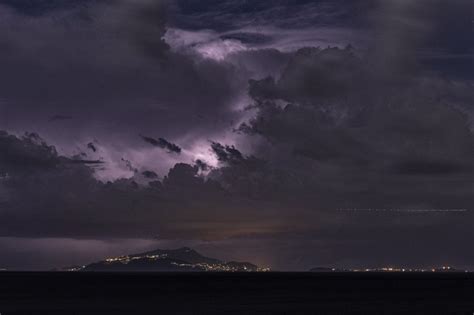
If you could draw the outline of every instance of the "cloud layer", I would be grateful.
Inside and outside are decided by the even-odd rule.
[[[37,247],[52,239],[71,244],[94,239],[91,244],[117,239],[154,239],[192,242],[211,253],[228,253],[232,249],[256,254],[263,263],[290,269],[309,268],[313,264],[360,265],[393,261],[423,264],[425,260],[438,261],[443,258],[464,266],[474,266],[474,259],[465,248],[466,240],[473,239],[473,174],[474,168],[473,101],[471,21],[466,10],[469,1],[389,1],[246,1],[91,1],[56,2],[0,1],[0,131],[0,236],[5,244],[20,244],[19,238],[30,239]],[[265,244],[266,252],[258,244]]]

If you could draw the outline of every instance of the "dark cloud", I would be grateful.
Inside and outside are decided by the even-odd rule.
[[[62,115],[55,115],[50,118],[50,121],[59,121],[70,120],[74,118],[72,116]]]
[[[227,63],[221,63],[211,60],[204,60],[192,55],[172,52],[162,38],[165,33],[166,13],[159,1],[127,1],[109,2],[96,2],[79,9],[67,9],[27,17],[18,14],[0,5],[0,12],[5,30],[0,37],[0,54],[2,58],[0,123],[7,129],[18,132],[34,129],[67,153],[76,151],[73,144],[86,141],[92,137],[100,138],[103,142],[101,154],[109,161],[109,168],[120,164],[120,150],[126,147],[134,151],[144,150],[136,141],[134,135],[140,132],[146,134],[162,134],[164,139],[187,139],[183,146],[195,147],[195,142],[230,129],[230,122],[240,115],[232,108],[234,99],[245,89],[246,81],[244,72]],[[59,124],[46,124],[38,121],[38,117],[53,117],[57,113],[66,113],[75,119],[68,120],[68,127],[59,129]],[[169,142],[165,147],[174,152],[179,152],[181,148]],[[154,163],[143,167],[156,167],[163,171],[165,167]],[[194,157],[185,157],[189,163]]]
[[[223,167],[221,170],[217,170],[216,173],[224,172],[219,175],[227,173],[226,170],[236,169],[228,173],[229,175],[235,171],[243,170],[244,171],[241,175],[245,176],[247,172],[259,172],[264,170],[266,162],[265,161],[254,156],[245,156],[237,149],[233,146],[225,145],[219,144],[221,143],[212,142],[211,145],[212,152],[214,153],[219,161]],[[225,182],[224,176],[220,179]]]
[[[151,171],[143,171],[142,174],[145,178],[150,179],[154,179],[158,178],[158,176],[155,172]]]
[[[401,174],[412,175],[419,175],[423,174],[430,175],[457,174],[455,173],[461,174],[466,172],[470,173],[472,169],[467,168],[462,165],[448,161],[445,162],[441,161],[417,161],[415,160],[411,161],[407,160],[409,161],[404,161],[393,166],[394,171]]]
[[[59,155],[54,147],[49,145],[36,133],[27,133],[23,136],[19,138],[4,131],[0,131],[0,146],[2,153],[0,156],[0,170],[4,173],[13,174],[26,174],[35,170],[50,171],[54,171],[74,164],[93,165],[103,164],[103,161],[95,160],[85,160],[78,157],[69,158]]]
[[[195,161],[195,163],[199,170],[204,171],[204,172],[210,170],[211,167],[205,162],[201,160],[199,160],[199,159]]]
[[[191,29],[202,28],[223,30],[235,28],[237,24],[241,27],[245,26],[268,25],[286,28],[333,25],[340,26],[356,26],[365,25],[365,13],[376,5],[376,1],[348,1],[344,0],[330,1],[320,1],[300,0],[296,1],[278,0],[271,1],[261,0],[251,2],[244,0],[227,0],[223,1],[209,0],[202,1],[188,0],[176,0],[173,6],[173,17],[172,22],[178,26]]]
[[[47,12],[74,8],[81,7],[83,8],[89,5],[107,1],[108,0],[38,0],[34,1],[28,0],[1,0],[0,4],[6,5],[15,9],[20,13],[35,16],[43,14]]]
[[[97,152],[98,149],[97,148],[95,144],[91,142],[87,144],[87,148],[94,152],[94,153]]]
[[[286,191],[306,199],[305,190],[319,196],[320,203],[337,208],[341,200],[362,207],[377,204],[406,207],[415,204],[426,204],[434,207],[460,205],[468,208],[473,196],[460,194],[468,188],[463,178],[472,172],[473,166],[471,158],[474,153],[474,137],[470,128],[469,109],[473,96],[465,83],[450,83],[431,76],[418,67],[395,72],[385,72],[372,62],[371,56],[358,57],[349,49],[330,48],[326,49],[303,49],[296,52],[279,79],[269,78],[250,82],[250,93],[254,99],[259,114],[248,123],[241,126],[240,131],[261,137],[265,140],[256,154],[269,161],[269,174],[281,173],[282,184],[287,185]],[[421,182],[430,181],[431,185],[418,189],[416,194],[408,191],[406,187]],[[263,182],[261,186],[268,186],[273,183]]]
[[[139,136],[146,142],[154,146],[160,146],[160,142],[157,140],[153,138],[144,136],[142,135]]]
[[[139,178],[121,179],[113,182],[103,183],[94,178],[94,172],[87,162],[67,158],[56,153],[55,149],[42,142],[37,142],[37,136],[27,136],[20,138],[2,132],[0,143],[2,150],[0,168],[2,173],[9,174],[0,183],[2,208],[0,212],[1,221],[7,224],[0,225],[0,235],[5,236],[59,237],[64,236],[78,238],[112,238],[124,236],[151,238],[159,234],[162,239],[186,238],[209,239],[218,239],[238,234],[241,229],[246,229],[246,222],[250,218],[237,215],[237,208],[250,212],[252,207],[236,196],[230,196],[218,182],[200,177],[198,166],[179,164],[172,168],[162,182],[156,181],[145,185],[139,184]],[[234,228],[229,229],[225,226],[234,221]]]
[[[31,169],[53,169],[60,165],[62,161],[61,157],[57,153],[54,147],[47,145],[36,133],[27,133],[22,138],[18,138],[4,131],[0,131],[0,144],[1,148],[0,165],[4,172],[27,172]]]
[[[471,39],[472,25],[472,2],[468,0],[457,0],[450,2],[439,0],[423,0],[418,2],[379,1],[377,8],[370,17],[374,26],[374,40],[372,44],[373,48],[378,51],[379,63],[392,64],[390,72],[399,67],[411,67],[407,62],[416,58],[426,66],[446,77],[455,78],[473,79],[472,72],[465,69],[473,66],[473,43]]]
[[[162,39],[166,30],[166,8],[163,3],[163,1],[148,1],[147,5],[129,3],[127,9],[131,9],[131,14],[130,18],[133,19],[134,23],[129,25],[128,31],[131,39],[148,55],[153,58],[164,57],[164,53],[168,50],[169,46]]]
[[[104,162],[100,160],[88,160],[76,159],[72,159],[68,162],[72,163],[81,164],[96,165],[100,164],[104,164]]]
[[[244,157],[241,152],[237,150],[234,146],[224,146],[219,143],[213,142],[211,146],[211,147],[213,151],[216,155],[219,161],[222,162],[230,164],[238,164],[244,160]]]
[[[158,140],[153,138],[140,135],[141,138],[146,142],[154,146],[159,147],[168,151],[169,152],[180,154],[182,150],[179,146],[168,141],[166,139],[160,138]]]
[[[258,99],[265,98],[305,101],[303,98],[311,98],[330,99],[346,97],[350,93],[363,93],[362,86],[358,86],[361,77],[367,77],[368,73],[368,69],[364,69],[362,62],[354,54],[351,49],[346,49],[332,48],[328,49],[310,48],[305,48],[296,52],[295,56],[291,59],[290,63],[283,72],[282,76],[277,85],[271,77],[264,80],[250,82],[250,95]]]

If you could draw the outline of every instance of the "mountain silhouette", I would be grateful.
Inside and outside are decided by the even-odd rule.
[[[225,262],[218,259],[207,257],[188,247],[168,250],[158,249],[138,254],[134,254],[110,258],[97,262],[89,264],[80,268],[66,268],[66,270],[73,271],[96,272],[253,272],[260,271],[259,267],[253,264],[246,262]]]

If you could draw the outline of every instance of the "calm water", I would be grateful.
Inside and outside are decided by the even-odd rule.
[[[204,273],[184,274],[129,274],[95,273],[0,273],[0,311],[2,315],[37,314],[257,314],[474,314],[474,275],[468,274],[343,274],[276,273],[260,274],[208,274]]]

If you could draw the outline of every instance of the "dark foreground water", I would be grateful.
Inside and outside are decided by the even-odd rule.
[[[474,314],[474,276],[470,274],[346,274],[342,273],[328,274],[286,273],[251,274],[129,274],[80,273],[4,273],[0,274],[0,315],[37,314],[128,314],[132,315],[149,314]]]

